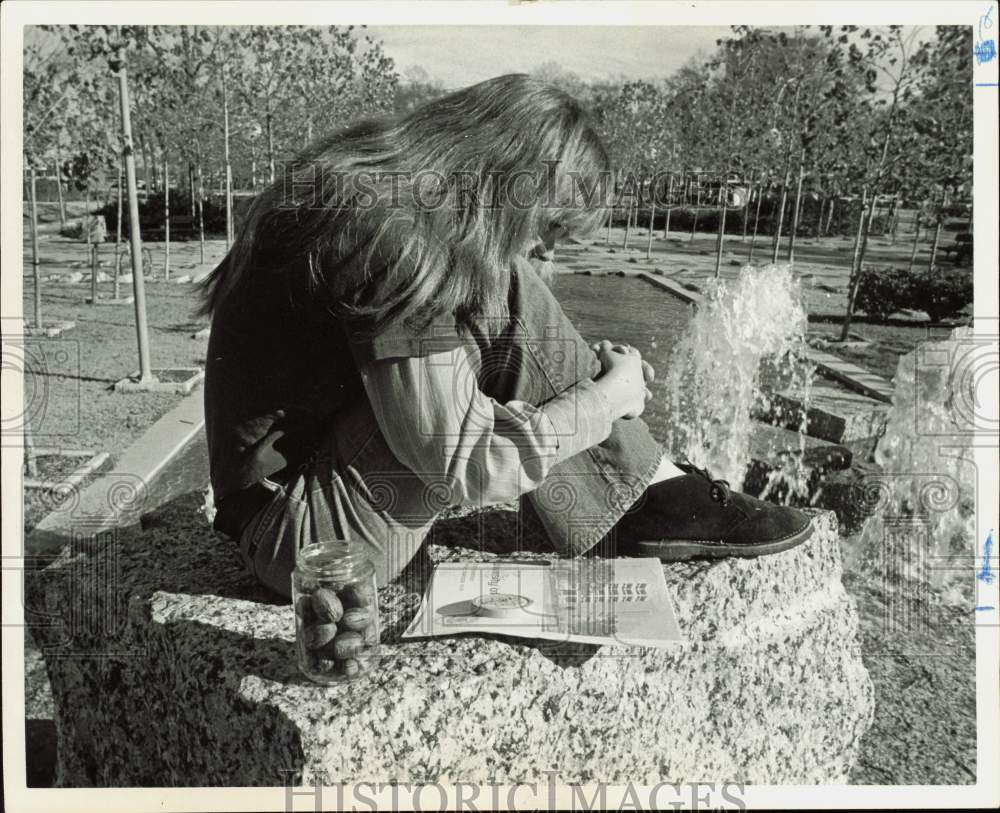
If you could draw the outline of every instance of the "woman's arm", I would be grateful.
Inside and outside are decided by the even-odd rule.
[[[359,367],[376,419],[390,449],[402,464],[431,481],[446,475],[451,482],[457,502],[466,505],[484,505],[509,501],[539,486],[554,465],[608,438],[613,420],[624,415],[625,406],[612,390],[615,382],[608,374],[595,381],[582,381],[539,407],[517,399],[502,404],[480,391],[467,349],[457,348],[453,351],[420,357],[398,357],[369,362]]]

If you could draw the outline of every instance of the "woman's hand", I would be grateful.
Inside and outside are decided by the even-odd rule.
[[[612,345],[611,341],[604,340],[592,346],[602,365],[602,374],[595,380],[612,406],[613,418],[635,418],[642,414],[646,403],[651,397],[651,393],[647,386],[654,378],[653,368],[641,359],[641,355],[638,350],[628,345]]]

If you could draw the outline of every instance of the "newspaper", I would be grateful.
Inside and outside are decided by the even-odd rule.
[[[418,611],[402,638],[450,635],[461,633],[493,633],[520,637],[601,645],[638,646],[668,648],[683,642],[667,588],[660,560],[653,558],[624,558],[620,559],[574,559],[537,563],[499,561],[442,563],[435,568]]]

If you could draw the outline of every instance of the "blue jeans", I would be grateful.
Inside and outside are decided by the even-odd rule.
[[[443,473],[415,473],[398,462],[384,440],[369,403],[364,399],[339,415],[312,458],[284,482],[264,481],[274,496],[247,525],[238,544],[246,566],[262,584],[287,597],[297,550],[308,543],[337,538],[363,545],[375,565],[380,586],[396,578],[421,547],[439,513],[452,505],[450,484]],[[486,394],[502,403],[516,399],[540,405],[583,379],[594,378],[601,370],[596,356],[564,313],[548,287],[535,273],[515,274],[510,318],[496,331],[481,323],[473,331],[479,386]],[[629,507],[639,499],[659,465],[662,450],[642,419],[616,420],[607,440],[554,466],[540,487],[526,496],[557,552],[567,556],[581,555],[603,538]]]

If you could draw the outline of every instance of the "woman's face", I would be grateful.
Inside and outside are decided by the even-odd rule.
[[[554,249],[557,241],[565,237],[568,231],[562,224],[556,223],[552,223],[543,232],[539,234],[534,245],[529,253],[529,257],[540,260],[544,262],[552,262],[554,255]]]
[[[529,261],[542,279],[548,283],[554,275],[554,268],[553,264],[555,243],[566,235],[569,231],[559,223],[551,223],[546,230],[538,235],[535,242],[529,251],[528,256]]]

